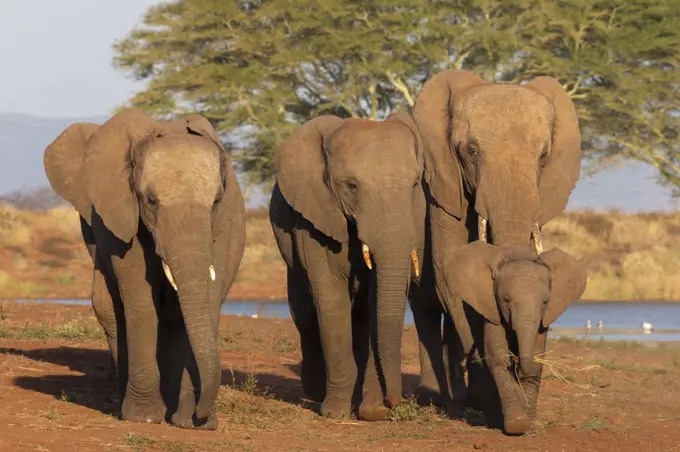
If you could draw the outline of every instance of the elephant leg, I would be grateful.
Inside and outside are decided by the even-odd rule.
[[[522,389],[519,382],[512,373],[513,366],[506,338],[505,328],[501,325],[494,325],[487,322],[484,327],[484,347],[485,357],[498,391],[498,398],[493,401],[499,403],[502,414],[504,432],[513,435],[525,433],[529,428],[531,423],[525,410]],[[497,406],[488,406],[484,413],[488,420],[490,414],[494,414],[498,412]]]
[[[110,352],[109,372],[107,379],[117,384],[119,400],[123,400],[127,379],[127,366],[125,340],[124,314],[118,287],[111,277],[105,276],[111,274],[111,269],[107,270],[101,256],[97,254],[97,249],[92,228],[80,217],[82,236],[93,262],[92,297],[92,304],[95,315],[105,334]]]
[[[118,281],[125,312],[125,326],[127,343],[128,375],[126,391],[121,410],[122,418],[129,421],[158,423],[163,420],[166,410],[160,391],[160,375],[157,360],[158,316],[154,300],[154,293],[148,281],[143,249],[135,237],[124,258],[114,260],[114,269]]]
[[[326,395],[326,369],[320,335],[318,319],[312,295],[309,289],[309,281],[301,268],[297,267],[296,269],[287,268],[287,286],[289,306],[292,318],[299,334],[302,354],[301,379],[305,394],[311,399],[319,403],[323,402]]]
[[[354,299],[352,317],[352,326],[353,346],[355,358],[359,372],[363,372],[362,378],[357,381],[358,391],[360,395],[359,400],[358,417],[363,420],[372,421],[378,421],[386,419],[388,410],[384,403],[384,394],[380,382],[375,359],[375,348],[377,344],[375,334],[371,334],[372,329],[375,333],[375,328],[370,328],[373,321],[375,327],[375,320],[371,318],[371,311],[376,307],[370,307],[370,298],[364,295]]]
[[[93,310],[98,321],[105,333],[110,352],[110,371],[109,378],[117,382],[119,401],[124,399],[128,378],[127,343],[124,310],[117,285],[107,273],[98,257],[93,273],[92,294]]]
[[[181,380],[179,387],[179,395],[177,403],[177,410],[172,414],[171,419],[172,424],[178,427],[187,429],[198,428],[209,430],[216,430],[218,425],[215,413],[211,412],[207,419],[203,422],[199,424],[195,418],[196,398],[196,386],[194,382],[199,381],[198,370],[196,367],[195,362],[191,353],[187,353],[187,359],[186,364],[182,371]]]
[[[113,366],[111,371],[115,376],[118,362],[118,339],[117,322],[111,295],[108,289],[104,275],[100,269],[95,267],[93,272],[92,293],[92,302],[93,310],[98,321],[104,331],[111,355],[111,362]]]
[[[442,329],[442,321],[443,311],[438,307],[422,306],[415,297],[411,301],[411,309],[413,313],[419,344],[420,377],[415,393],[419,404],[427,405],[448,406],[450,399],[446,379],[446,370],[443,358],[444,351]]]
[[[482,361],[479,350],[475,348],[468,356],[466,366],[468,378],[468,387],[465,396],[465,406],[478,410],[483,410],[487,403],[490,396],[495,390],[494,385],[495,385],[488,368]]]
[[[448,405],[449,413],[453,418],[461,418],[463,414],[467,389],[465,381],[465,362],[466,355],[451,318],[447,313],[444,317],[443,335],[444,341],[444,363],[447,376],[448,390],[451,395],[451,403]]]
[[[529,375],[520,374],[520,379],[526,402],[526,408],[530,421],[534,421],[536,416],[536,412],[542,374],[543,366],[542,364],[537,364],[536,367],[537,368],[536,372]],[[547,338],[547,331],[536,336],[535,354],[541,356],[545,353]]]
[[[348,414],[351,407],[351,400],[357,377],[357,367],[354,358],[352,343],[351,303],[346,283],[342,283],[328,273],[325,277],[319,277],[320,266],[316,267],[317,277],[312,279],[314,283],[312,288],[316,304],[322,351],[325,359],[326,375],[326,392],[321,408],[322,417],[338,418]]]
[[[385,420],[388,413],[388,409],[383,402],[384,398],[377,371],[375,359],[374,346],[369,344],[368,351],[368,357],[364,374],[363,384],[362,399],[358,412],[360,419],[370,421],[378,421]]]

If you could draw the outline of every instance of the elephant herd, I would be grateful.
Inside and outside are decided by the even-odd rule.
[[[522,86],[486,83],[468,70],[445,70],[424,83],[411,113],[397,112],[383,121],[320,115],[300,127],[279,145],[276,156],[277,179],[272,191],[269,214],[276,242],[286,265],[288,300],[292,318],[300,336],[302,359],[301,382],[307,396],[321,403],[321,414],[329,419],[349,415],[354,407],[360,420],[383,420],[402,398],[401,347],[406,302],[410,303],[418,335],[421,373],[416,393],[419,403],[443,406],[454,417],[468,407],[483,410],[487,424],[511,434],[526,433],[535,417],[542,367],[536,357],[545,352],[548,326],[585,291],[586,273],[580,263],[559,249],[542,251],[541,227],[564,210],[580,173],[581,142],[576,110],[562,86],[551,77],[539,77]],[[222,375],[218,347],[220,307],[238,272],[245,245],[245,204],[228,155],[210,122],[196,114],[182,120],[158,121],[137,110],[125,110],[102,124],[76,123],[65,129],[45,150],[44,165],[51,187],[79,211],[83,238],[94,263],[92,298],[95,315],[105,331],[118,383],[123,420],[158,423],[165,419],[180,427],[216,429],[214,409]]]

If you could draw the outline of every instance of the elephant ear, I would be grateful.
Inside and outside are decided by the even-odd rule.
[[[540,76],[523,86],[542,94],[552,103],[554,112],[552,131],[551,153],[540,175],[539,189],[540,201],[539,225],[543,225],[564,211],[568,202],[569,197],[580,175],[581,157],[581,137],[577,114],[573,103],[564,89],[554,77]]]
[[[496,246],[480,241],[476,241],[462,247],[449,255],[448,262],[444,269],[446,285],[450,295],[466,302],[488,321],[496,325],[500,324],[500,315],[494,289],[494,274],[503,256],[501,252]]]
[[[414,121],[412,115],[406,112],[397,112],[390,115],[385,121],[385,122],[402,124],[408,128],[412,132],[415,141],[414,146],[418,165],[422,167],[423,163],[423,146],[421,137],[417,126]]]
[[[424,146],[425,180],[434,199],[445,211],[456,218],[461,219],[463,212],[463,184],[460,163],[451,142],[452,130],[457,126],[453,122],[453,108],[456,97],[469,88],[487,83],[471,72],[462,70],[453,69],[439,73],[426,82],[418,95],[413,111],[413,117],[420,133]]]
[[[139,205],[132,186],[131,173],[134,163],[133,151],[144,141],[162,132],[162,125],[141,111],[130,109],[117,114],[102,125],[92,137],[85,152],[84,165],[85,185],[88,196],[104,224],[115,236],[127,244],[137,232],[139,220]]]
[[[57,194],[73,205],[83,219],[91,226],[91,202],[86,191],[83,172],[83,164],[86,147],[90,139],[100,126],[96,124],[83,122],[70,125],[45,149],[43,161],[46,174],[51,186]]]
[[[539,260],[547,266],[550,270],[550,297],[547,303],[546,311],[543,316],[543,326],[546,327],[553,323],[567,308],[571,303],[575,301],[582,295],[585,290],[587,282],[587,275],[582,263],[566,253],[558,249],[553,249],[543,253],[539,256]]]
[[[311,120],[299,128],[288,138],[280,144],[276,155],[277,181],[281,192],[289,205],[311,223],[319,231],[338,242],[348,241],[347,221],[325,182],[326,166],[323,143],[336,130],[341,126],[343,120],[333,115],[324,115]]]

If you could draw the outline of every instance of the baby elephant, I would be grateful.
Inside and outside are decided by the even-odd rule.
[[[542,367],[533,357],[545,354],[548,327],[585,291],[587,275],[581,263],[557,248],[537,255],[529,246],[512,245],[495,246],[478,240],[463,247],[449,257],[450,276],[445,283],[452,296],[462,299],[477,312],[466,310],[475,344],[495,383],[497,395],[486,400],[484,411],[488,425],[496,427],[502,426],[507,434],[521,434],[527,431],[535,417]]]

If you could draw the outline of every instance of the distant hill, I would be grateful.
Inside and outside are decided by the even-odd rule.
[[[49,184],[45,175],[42,160],[45,147],[60,134],[63,129],[74,122],[83,121],[102,123],[108,118],[104,116],[73,118],[46,118],[14,113],[0,113],[0,196],[13,192],[25,191],[32,192]],[[587,208],[603,210],[618,209],[623,212],[644,211],[661,211],[676,210],[680,208],[680,200],[672,200],[670,189],[659,185],[655,180],[655,170],[642,164],[632,163],[618,169],[601,173],[594,177],[580,179],[570,199],[568,209],[580,209]],[[254,207],[266,203],[266,197],[258,190],[253,190],[249,205]]]

